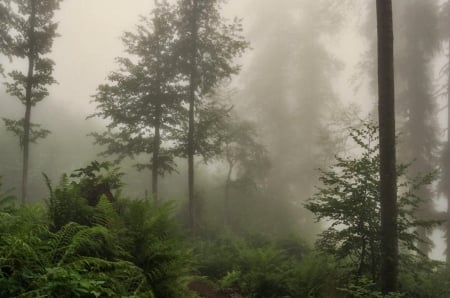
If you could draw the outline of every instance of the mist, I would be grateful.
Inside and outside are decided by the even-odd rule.
[[[340,189],[338,177],[345,172],[344,160],[353,165],[374,153],[371,125],[377,126],[377,30],[375,1],[295,0],[249,0],[209,1],[203,13],[215,16],[199,23],[198,68],[189,68],[193,62],[187,53],[193,47],[189,40],[194,35],[183,27],[182,1],[66,0],[61,2],[52,19],[58,26],[47,57],[55,62],[50,75],[58,82],[47,86],[48,96],[31,106],[31,121],[50,131],[50,135],[29,144],[28,203],[52,206],[54,190],[82,184],[82,176],[69,176],[97,161],[111,163],[111,167],[99,168],[100,178],[115,166],[122,173],[120,187],[110,189],[115,197],[135,201],[151,199],[157,208],[163,204],[174,204],[170,218],[181,227],[181,234],[197,237],[206,241],[203,246],[196,246],[192,251],[208,254],[218,248],[205,240],[223,237],[242,237],[247,248],[274,242],[295,235],[309,251],[330,253],[326,241],[328,228],[344,232],[346,226],[316,206],[329,186],[337,197]],[[405,230],[418,232],[411,245],[418,247],[410,255],[448,264],[448,200],[449,196],[448,145],[448,1],[393,1],[397,162],[409,165],[398,181],[417,181],[430,174],[417,189],[399,186],[399,194],[422,199],[409,205],[411,218],[428,222],[429,226],[411,226]],[[23,141],[0,121],[0,187],[18,201],[23,194]],[[1,50],[0,61],[5,73],[0,78],[0,118],[19,120],[24,117],[25,107],[7,87],[14,80],[9,74],[14,70],[27,71],[27,58],[15,56],[14,50]],[[211,272],[201,272],[214,282],[251,297],[276,297],[280,294],[258,296],[231,278],[245,269],[231,269],[221,275],[210,268]],[[352,175],[340,177],[357,185],[358,177],[370,173],[372,164],[368,162],[363,166],[354,166]],[[361,262],[356,276],[367,274],[374,280],[380,270],[363,266],[365,255],[358,251]],[[238,27],[206,27],[222,18],[227,25],[237,21]],[[148,33],[148,47],[141,50],[138,38]],[[137,71],[140,62],[147,64],[148,75]],[[147,100],[147,106],[131,107],[141,97]],[[12,5],[0,3],[12,12],[18,11],[14,0]],[[150,51],[160,47],[167,47],[157,55]],[[162,41],[152,42],[165,34],[173,34]],[[163,99],[152,102],[152,91]],[[139,31],[139,24],[148,24],[147,31]],[[193,82],[198,84],[190,94],[188,86]],[[331,297],[348,297],[325,291]],[[158,16],[164,18],[160,23],[152,21]],[[149,19],[149,23],[141,23],[141,16]],[[18,34],[16,29],[9,29],[8,34]],[[210,54],[211,48],[223,52]],[[191,152],[194,166],[189,165]],[[335,176],[326,176],[335,170]],[[192,103],[192,120],[189,108]]]

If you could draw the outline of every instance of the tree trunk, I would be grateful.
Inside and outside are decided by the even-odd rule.
[[[156,108],[155,122],[154,133],[153,147],[152,165],[152,190],[153,198],[156,203],[159,203],[158,184],[159,166],[160,140],[161,140],[160,133],[161,111],[161,105],[159,99]]]
[[[396,163],[395,138],[395,110],[394,81],[393,28],[392,5],[391,0],[377,0],[378,62],[379,119],[380,135],[380,185],[381,207],[381,287],[383,294],[397,291],[398,265],[397,210]]]
[[[225,227],[230,225],[230,221],[229,200],[229,192],[231,181],[231,177],[234,165],[233,161],[230,156],[229,150],[229,146],[227,143],[226,148],[226,159],[228,163],[228,170],[227,177],[225,183],[224,205],[224,223]]]
[[[29,146],[31,119],[32,98],[33,78],[34,74],[35,54],[36,56],[35,49],[34,30],[36,19],[36,7],[35,0],[30,0],[31,8],[31,12],[29,20],[29,24],[28,49],[28,70],[26,86],[25,101],[25,108],[26,108],[23,127],[24,131],[22,142],[23,150],[23,158],[22,181],[22,193],[21,200],[22,204],[26,204],[28,200],[28,183],[29,161]]]
[[[450,13],[450,0],[447,4],[447,20],[449,24],[447,28],[449,36],[448,37],[448,54],[449,58],[448,65],[448,79],[447,86],[448,108],[448,116],[447,139],[447,154],[450,154],[450,28]],[[447,196],[448,207],[447,208],[447,230],[446,228],[447,236],[446,241],[447,247],[446,258],[447,268],[450,269],[450,188],[448,185],[445,189],[447,190],[446,196]],[[450,165],[444,165],[444,167],[449,168]],[[447,173],[449,173],[450,169],[447,169]],[[450,181],[445,181],[449,184],[450,184]],[[449,174],[446,178],[450,178]]]
[[[195,143],[195,121],[194,117],[195,109],[195,101],[197,86],[197,50],[198,28],[198,16],[197,14],[198,4],[197,0],[192,0],[191,23],[191,39],[190,76],[189,101],[189,118],[188,141],[188,178],[189,212],[189,225],[192,230],[195,228],[195,215],[194,181],[194,165]]]
[[[153,150],[152,163],[152,193],[154,201],[158,204],[159,202],[158,184],[159,172],[159,163],[161,140],[160,130],[161,126],[162,119],[162,104],[161,75],[161,55],[160,38],[159,31],[160,33],[159,23],[159,19],[155,24],[155,30],[157,41],[157,52],[156,56],[157,62],[157,78],[155,111],[154,128]],[[155,0],[155,6],[158,7],[158,1]]]

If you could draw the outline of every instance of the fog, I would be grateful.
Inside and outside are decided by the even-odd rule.
[[[327,226],[326,222],[317,223],[313,214],[302,206],[320,184],[318,168],[326,169],[332,165],[336,155],[353,154],[348,137],[348,128],[360,125],[360,119],[376,118],[375,69],[376,57],[374,8],[370,1],[294,0],[230,0],[223,6],[223,14],[230,19],[236,17],[242,20],[244,36],[251,46],[237,61],[241,66],[241,72],[217,88],[232,94],[226,103],[231,106],[235,117],[253,122],[258,133],[257,141],[267,150],[271,170],[257,169],[265,177],[252,177],[265,188],[260,194],[231,191],[236,230],[245,225],[242,215],[254,219],[247,227],[264,230],[299,232],[311,241]],[[91,161],[109,159],[97,156],[104,148],[95,145],[88,133],[105,131],[108,120],[94,118],[85,119],[96,111],[92,101],[99,85],[105,83],[110,72],[118,69],[115,59],[124,55],[123,32],[135,30],[140,15],[147,15],[154,6],[152,0],[64,0],[55,16],[59,26],[50,57],[55,63],[53,76],[59,83],[48,88],[50,95],[32,109],[32,122],[39,123],[52,132],[48,137],[31,146],[30,173],[30,201],[44,201],[48,193],[41,173],[47,173],[55,184],[61,175],[85,166]],[[397,72],[398,131],[405,134],[399,141],[399,158],[406,162],[421,159],[420,154],[433,151],[433,156],[424,155],[425,164],[420,170],[432,171],[441,169],[439,156],[446,141],[447,117],[447,97],[434,95],[445,81],[445,75],[439,71],[448,61],[448,46],[440,40],[441,32],[438,27],[426,28],[437,33],[434,41],[420,38],[429,36],[430,31],[420,32],[411,37],[410,26],[421,28],[438,18],[441,0],[422,1],[435,15],[409,17],[403,13],[421,1],[406,1],[393,6],[396,18]],[[221,199],[227,171],[226,160],[219,156],[205,162],[196,156],[196,190],[204,212],[204,222],[220,226]],[[0,173],[4,187],[19,196],[21,179],[21,152],[17,138],[5,130],[2,123],[0,127]],[[187,208],[187,159],[176,157],[177,172],[160,177],[161,200],[176,200],[183,211]],[[134,161],[126,158],[120,165],[125,173],[125,194],[133,198],[142,197],[151,190],[151,173],[147,170],[139,172],[133,167]],[[419,70],[406,67],[420,64],[425,69],[416,80],[426,83],[424,94],[417,102],[432,101],[432,108],[419,120],[408,118],[413,108],[403,108],[405,102],[414,105],[409,99],[421,92],[410,89],[415,79],[409,79],[410,74]],[[7,94],[3,85],[0,89],[0,117],[20,119],[23,115],[24,109],[17,99]],[[434,182],[425,196],[435,212],[446,212],[445,196],[438,191],[438,182]],[[436,227],[432,237],[436,245],[430,252],[431,258],[444,260],[445,241],[443,231]],[[25,69],[24,61],[1,56],[0,60],[7,72],[17,68]],[[244,169],[232,173],[231,179],[238,180]],[[432,142],[422,137],[431,134],[435,137]],[[137,159],[149,160],[150,156],[140,155]],[[433,50],[423,46],[433,42]],[[418,151],[406,150],[413,147],[423,148]],[[407,126],[408,121],[416,121],[413,126]]]

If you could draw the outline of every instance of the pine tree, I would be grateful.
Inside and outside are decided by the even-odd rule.
[[[25,106],[25,115],[23,119],[19,120],[4,119],[7,129],[11,131],[19,137],[22,151],[23,149],[22,189],[21,200],[24,205],[28,199],[27,191],[28,185],[29,159],[30,143],[34,143],[39,139],[44,138],[49,134],[49,130],[41,129],[39,124],[31,124],[31,113],[34,106],[49,95],[47,87],[52,84],[56,83],[52,75],[54,65],[53,61],[45,57],[51,50],[54,38],[57,36],[57,24],[53,21],[54,11],[59,8],[60,0],[12,0],[11,2],[17,7],[17,11],[14,15],[14,20],[12,23],[12,30],[15,34],[11,54],[12,56],[27,60],[27,71],[23,72],[18,70],[12,71],[9,75],[12,81],[6,84],[8,93],[13,96],[17,97],[21,103]]]
[[[97,113],[93,115],[110,121],[107,132],[93,134],[98,145],[108,145],[103,154],[108,155],[118,155],[118,161],[128,156],[133,157],[144,153],[152,155],[150,162],[136,165],[139,170],[149,168],[152,172],[152,191],[154,198],[158,201],[158,177],[175,169],[174,159],[175,149],[166,144],[174,138],[174,130],[180,123],[183,110],[180,97],[181,89],[176,59],[174,53],[176,38],[174,7],[164,1],[157,2],[151,17],[142,19],[136,33],[126,32],[123,41],[130,58],[117,58],[121,70],[113,72],[108,78],[111,83],[100,86],[94,100],[97,104]]]
[[[189,223],[192,230],[195,226],[194,206],[195,202],[194,177],[194,156],[198,153],[196,135],[196,112],[198,108],[222,81],[239,72],[239,66],[233,63],[233,59],[243,53],[248,44],[240,34],[242,30],[239,20],[229,23],[223,18],[220,11],[222,1],[216,0],[205,1],[197,0],[178,0],[178,33],[181,38],[179,46],[179,55],[181,63],[181,72],[184,76],[188,85],[186,100],[188,107],[188,112],[186,149],[188,161]]]
[[[394,71],[394,38],[393,29],[392,6],[391,0],[377,0],[376,4],[377,14],[378,56],[378,82],[379,100],[378,105],[380,156],[380,192],[381,202],[380,206],[381,218],[381,286],[383,294],[397,291],[398,267],[398,246],[397,223],[397,185],[395,141],[395,104]]]

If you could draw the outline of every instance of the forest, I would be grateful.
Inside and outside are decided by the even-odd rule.
[[[0,0],[0,297],[282,298],[450,298],[450,0]]]

